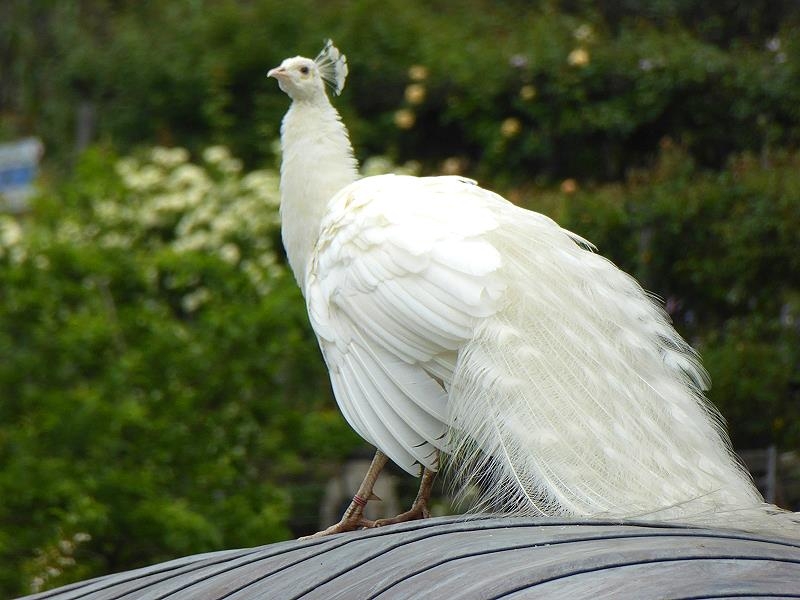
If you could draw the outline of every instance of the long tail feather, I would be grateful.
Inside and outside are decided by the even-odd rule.
[[[495,315],[484,320],[469,343],[460,352],[451,388],[452,466],[456,480],[464,483],[461,496],[478,487],[482,498],[474,507],[519,513],[675,520],[753,529],[793,527],[800,536],[797,514],[776,518],[777,509],[764,504],[751,479],[732,452],[721,416],[702,395],[709,381],[695,354],[671,325],[667,316],[634,280],[605,259],[580,246],[580,240],[538,215],[509,208],[504,225],[493,232],[493,242],[505,258],[505,281],[518,282],[508,290],[508,303]],[[560,261],[541,259],[558,255]]]

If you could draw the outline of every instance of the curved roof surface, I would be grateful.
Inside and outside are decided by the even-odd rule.
[[[172,600],[270,598],[338,599],[569,598],[593,598],[800,597],[800,541],[723,530],[652,524],[506,517],[444,517],[305,541],[287,541],[250,549],[230,550],[196,555],[124,573],[102,577],[29,597],[56,600],[168,599]]]

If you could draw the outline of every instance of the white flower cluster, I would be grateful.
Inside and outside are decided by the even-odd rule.
[[[37,556],[32,562],[36,572],[30,580],[29,584],[32,592],[37,593],[43,591],[48,581],[61,575],[63,571],[70,569],[76,565],[74,555],[78,546],[91,540],[90,533],[80,532],[68,537],[60,538],[54,543],[43,548],[37,549]]]
[[[25,247],[21,242],[23,241],[23,231],[18,221],[14,217],[6,215],[0,215],[0,259],[7,257],[13,263],[21,262],[27,255]]]
[[[59,235],[63,240],[77,241],[91,237],[91,241],[110,248],[165,247],[179,253],[198,252],[215,254],[228,263],[246,273],[260,293],[266,294],[274,277],[282,273],[273,245],[274,233],[278,226],[279,176],[272,171],[258,170],[242,175],[242,163],[223,146],[212,146],[203,151],[203,164],[190,163],[186,149],[157,147],[151,150],[145,159],[125,158],[117,161],[116,170],[127,193],[98,199],[93,202],[94,221],[91,227],[67,221],[60,226]],[[198,308],[209,298],[208,292],[196,289],[184,304],[189,312]]]

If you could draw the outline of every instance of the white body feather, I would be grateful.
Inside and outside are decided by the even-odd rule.
[[[467,180],[455,177],[422,178],[387,175],[357,180],[347,133],[321,87],[313,103],[296,98],[283,123],[282,214],[284,240],[291,265],[306,298],[310,318],[328,366],[336,399],[349,425],[409,473],[416,474],[420,464],[435,470],[437,449],[448,455],[457,480],[464,488],[474,484],[484,492],[479,507],[534,514],[688,520],[745,528],[768,528],[797,536],[796,517],[764,504],[745,470],[734,459],[721,419],[701,394],[708,378],[691,349],[674,330],[667,317],[632,278],[589,249],[587,243],[544,216],[520,208]]]

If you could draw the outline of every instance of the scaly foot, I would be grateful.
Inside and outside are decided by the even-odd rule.
[[[431,493],[433,481],[437,472],[425,468],[422,475],[420,486],[417,496],[412,505],[411,509],[392,518],[380,519],[374,522],[373,526],[377,527],[431,517],[428,505]]]
[[[373,492],[374,484],[389,458],[378,449],[356,495],[341,518],[340,522],[312,535],[301,537],[301,540],[315,539],[338,533],[352,531],[363,528],[370,528],[375,526],[375,522],[363,518],[363,511],[369,499],[378,499]]]
[[[427,502],[416,502],[412,505],[411,509],[392,518],[385,518],[374,521],[373,527],[378,527],[415,520],[426,518],[430,518],[430,512],[427,505]]]
[[[363,518],[363,507],[367,504],[360,505],[361,498],[356,496],[348,509],[339,522],[323,530],[311,535],[298,538],[301,540],[315,539],[334,534],[358,530],[365,528],[371,528],[376,526],[376,522]],[[353,504],[356,504],[357,508],[351,511]]]

